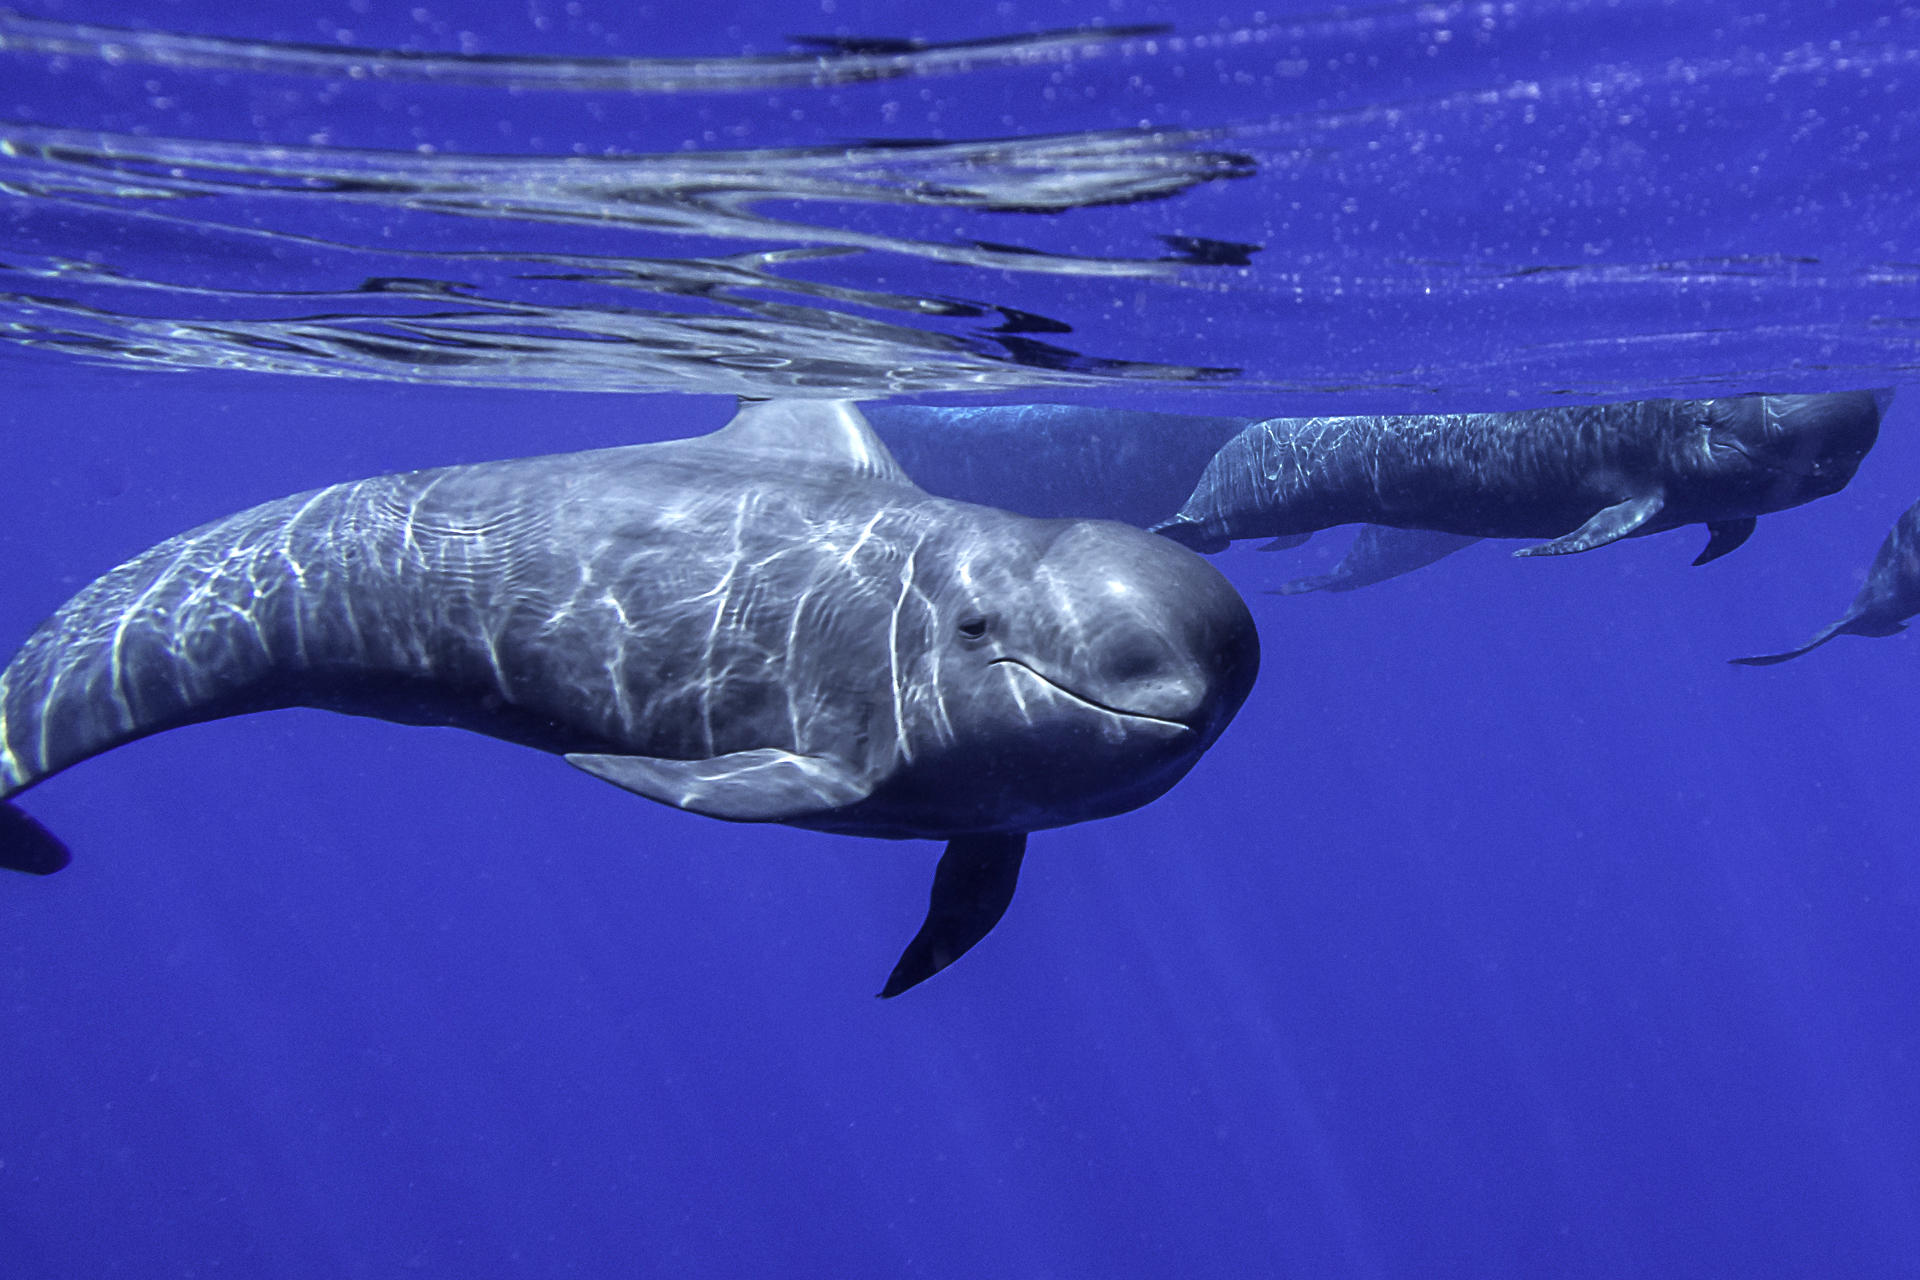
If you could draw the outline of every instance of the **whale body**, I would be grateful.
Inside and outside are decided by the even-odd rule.
[[[888,403],[863,408],[878,435],[906,473],[928,493],[1041,518],[1092,518],[1114,520],[1144,528],[1171,517],[1189,497],[1215,453],[1254,421],[1247,417],[1204,416],[1057,404],[930,406]]]
[[[1920,501],[1904,512],[1883,542],[1852,605],[1843,616],[1814,634],[1804,645],[1782,653],[1731,659],[1741,665],[1771,665],[1798,657],[1842,634],[1877,638],[1895,635],[1907,629],[1907,619],[1920,612]]]
[[[929,496],[906,478],[855,408],[843,400],[748,403],[724,429],[703,438],[377,477],[271,502],[163,543],[84,588],[33,634],[0,678],[0,865],[43,874],[66,864],[65,848],[8,798],[97,753],[166,729],[256,711],[304,705],[414,725],[455,726],[564,756],[569,763],[646,798],[717,818],[875,837],[946,839],[927,919],[881,992],[890,997],[939,970],[986,934],[1011,900],[1028,832],[1117,814],[1155,799],[1186,773],[1232,719],[1258,671],[1258,640],[1245,604],[1213,567],[1179,546],[1117,522],[1033,519]]]
[[[1218,452],[1180,513],[1154,529],[1197,550],[1212,553],[1243,537],[1294,539],[1337,524],[1366,523],[1481,538],[1550,538],[1515,555],[1570,554],[1691,523],[1704,523],[1712,536],[1695,563],[1700,565],[1738,548],[1752,534],[1757,517],[1840,491],[1875,441],[1888,393],[1864,391],[1815,395],[1757,395],[1694,401],[1653,400],[1508,413],[1285,419],[1253,424]]]
[[[1344,592],[1379,583],[1427,566],[1481,540],[1477,538],[1419,529],[1402,529],[1372,524],[1362,525],[1342,559],[1328,573],[1290,580],[1267,594],[1290,595],[1319,591]]]

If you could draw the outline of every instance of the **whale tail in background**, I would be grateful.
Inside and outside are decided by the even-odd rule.
[[[1839,635],[1848,634],[1876,638],[1891,636],[1906,630],[1906,622],[1874,624],[1865,621],[1859,616],[1851,613],[1818,632],[1800,647],[1782,653],[1730,659],[1733,664],[1757,666],[1777,664],[1800,656],[1824,644]]]
[[[38,875],[47,875],[60,870],[70,863],[70,855],[63,843],[36,820],[9,802],[0,801],[0,868]]]

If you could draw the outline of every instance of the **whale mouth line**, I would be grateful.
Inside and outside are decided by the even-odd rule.
[[[1819,461],[1798,466],[1758,456],[1742,442],[1730,439],[1715,439],[1710,442],[1710,450],[1729,450],[1740,455],[1751,465],[1761,471],[1777,475],[1788,475],[1806,479],[1820,477],[1822,473]]]
[[[1742,456],[1749,462],[1758,465],[1762,465],[1750,450],[1740,441],[1730,438],[1709,438],[1709,451],[1729,450]]]
[[[1143,721],[1191,732],[1194,728],[1185,722],[1117,708],[1087,697],[1051,679],[1020,659],[1011,657],[1001,657],[993,660],[989,665],[1011,665],[1025,671],[1055,691],[1074,701],[1101,712],[1121,718]]]

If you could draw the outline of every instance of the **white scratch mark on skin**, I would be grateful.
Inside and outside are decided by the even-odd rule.
[[[381,626],[377,608],[370,625],[363,626],[357,602],[360,593],[354,589],[353,574],[342,574],[341,586],[334,594],[333,603],[340,613],[344,635],[351,647],[355,661],[370,662],[373,656],[369,641],[372,636],[385,634],[387,628]],[[367,534],[361,527],[354,508],[350,508],[341,516],[350,526],[348,533],[356,544],[362,543]],[[375,579],[379,571],[371,557],[365,557],[358,566],[359,572]]]
[[[607,587],[598,600],[613,611],[619,620],[622,630],[620,641],[604,664],[623,735],[631,736],[636,733],[639,721],[627,682],[621,677],[627,654],[627,646],[633,636],[634,628],[632,620],[621,601]]]
[[[714,657],[719,645],[722,629],[733,600],[733,595],[745,557],[745,531],[754,496],[745,492],[736,503],[732,534],[732,549],[726,560],[725,572],[712,589],[692,598],[690,603],[711,598],[716,602],[698,666],[703,675],[699,697],[701,727],[707,756],[717,754],[713,720],[715,688],[719,681],[714,670]]]
[[[954,741],[955,735],[941,683],[940,666],[945,647],[942,642],[945,632],[938,605],[916,580],[912,594],[921,604],[928,621],[921,638],[924,652],[931,669],[923,691],[932,708],[933,730],[937,744]]]
[[[294,654],[303,665],[309,661],[307,643],[306,612],[300,600],[312,590],[307,577],[307,566],[295,555],[293,535],[300,523],[322,502],[359,487],[355,486],[337,486],[319,491],[280,525],[278,543],[278,562],[291,570],[298,589],[293,606],[287,610],[288,629],[292,632]],[[252,595],[256,604],[271,593],[256,589]],[[322,547],[328,547],[330,539],[322,538],[317,540]],[[265,634],[255,627],[264,644]]]
[[[11,744],[12,727],[7,712],[11,689],[9,681],[4,673],[0,673],[0,767],[6,770],[6,790],[10,790],[25,780],[20,761]]]
[[[280,525],[279,554],[282,561],[292,572],[302,592],[308,589],[305,564],[296,557],[293,547],[293,535],[300,522],[318,505],[335,494],[335,488],[327,488],[316,492],[303,505]]]
[[[121,613],[114,626],[107,659],[111,696],[122,718],[122,729],[131,729],[136,723],[124,662],[124,647],[127,634],[137,620],[144,621],[141,615],[148,601],[169,584],[198,544],[190,543],[182,547],[180,552]],[[64,661],[56,667],[43,698],[39,742],[39,768],[43,771],[49,767],[51,725],[54,717],[49,713],[58,695],[60,684],[72,664]]]
[[[425,565],[427,557],[425,549],[417,537],[421,508],[433,491],[449,473],[444,472],[430,480],[410,495],[403,521],[403,534],[401,545],[403,552],[412,556],[416,564]]]
[[[856,557],[870,539],[874,530],[886,513],[884,509],[875,513],[862,529],[856,539],[841,558],[841,565],[846,568],[852,568]]]
[[[1015,678],[1010,668],[1020,664],[1014,663],[996,663],[993,668],[1000,671],[1009,691],[1013,696],[1017,708],[1024,723],[1031,727],[1034,722],[1034,713],[1028,704],[1023,682]]]
[[[802,715],[797,697],[799,681],[792,677],[793,656],[798,650],[802,621],[819,584],[817,579],[809,582],[792,606],[782,656],[783,677],[781,684],[786,698],[790,733],[796,750],[804,753],[806,737]]]
[[[494,686],[504,698],[511,694],[498,646],[498,635],[491,629],[483,625],[479,628],[480,638],[492,673]]]
[[[896,739],[903,759],[909,764],[914,763],[913,747],[908,735],[905,700],[905,684],[900,651],[901,635],[901,616],[913,588],[913,577],[920,544],[916,541],[906,560],[901,573],[900,590],[891,612],[888,639],[891,689]]]

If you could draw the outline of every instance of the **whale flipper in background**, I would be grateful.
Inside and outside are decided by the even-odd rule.
[[[943,969],[985,937],[1004,914],[1014,894],[1026,844],[1025,834],[991,834],[958,837],[950,841],[937,867],[927,916],[922,926],[902,954],[879,997],[892,998]]]
[[[1405,529],[1376,525],[1363,525],[1341,560],[1330,573],[1297,579],[1270,590],[1268,594],[1289,595],[1318,591],[1343,592],[1382,582],[1436,562],[1483,539],[1427,530]]]
[[[0,802],[0,868],[38,875],[47,875],[63,869],[70,862],[70,855],[64,844],[37,821],[10,802]]]
[[[1756,666],[1777,664],[1802,655],[1842,634],[1878,638],[1895,635],[1907,629],[1907,619],[1920,612],[1920,501],[1902,514],[1878,551],[1864,583],[1848,611],[1797,648],[1781,653],[1731,659],[1734,664]]]
[[[1694,567],[1702,566],[1737,549],[1749,539],[1757,527],[1757,517],[1748,517],[1741,519],[1712,522],[1707,523],[1710,537],[1705,547],[1692,563]]]

